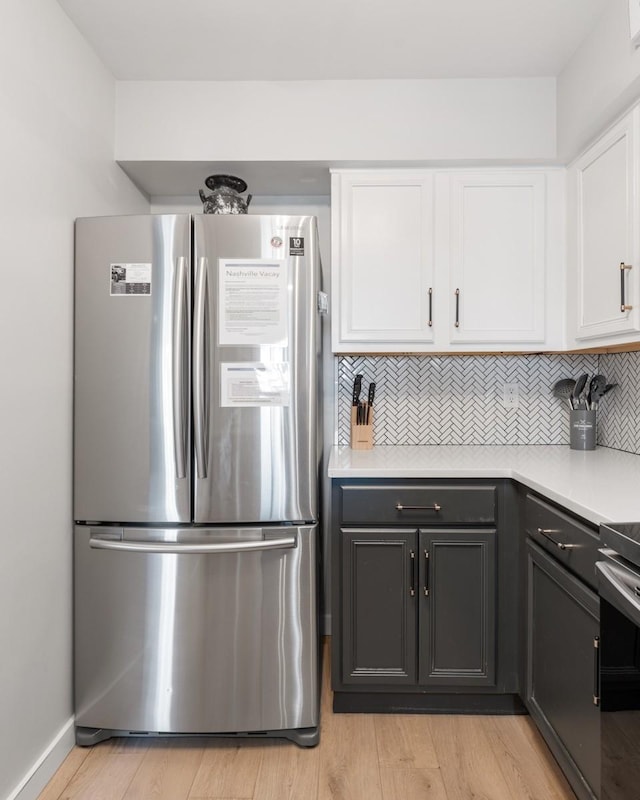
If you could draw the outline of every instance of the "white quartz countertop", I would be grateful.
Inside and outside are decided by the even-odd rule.
[[[368,451],[352,450],[348,447],[333,447],[327,473],[332,478],[432,478],[481,479],[509,478],[519,482],[594,523],[640,521],[640,456],[602,447],[586,452],[572,450],[566,445],[514,446],[377,446]]]

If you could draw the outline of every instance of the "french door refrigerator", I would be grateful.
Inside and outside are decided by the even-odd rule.
[[[114,735],[163,735],[204,734],[282,736],[308,746],[318,743],[319,685],[318,620],[318,533],[320,313],[323,305],[316,220],[312,217],[240,215],[153,215],[78,219],[76,223],[74,413],[74,635],[76,742],[86,746]]]

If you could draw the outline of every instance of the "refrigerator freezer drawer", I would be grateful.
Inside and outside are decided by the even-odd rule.
[[[318,723],[317,525],[204,529],[185,528],[153,529],[76,526],[74,535],[75,585],[75,693],[77,726],[130,732],[171,733],[238,733],[315,727]]]

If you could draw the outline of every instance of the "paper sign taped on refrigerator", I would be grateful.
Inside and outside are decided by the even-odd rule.
[[[291,393],[289,363],[240,362],[242,363],[221,363],[221,407],[244,407],[289,406]]]
[[[110,281],[110,292],[111,296],[134,295],[151,295],[151,287],[152,263],[110,263],[110,269],[111,278]]]
[[[244,259],[219,259],[219,345],[287,345],[287,271],[286,262],[282,260]]]

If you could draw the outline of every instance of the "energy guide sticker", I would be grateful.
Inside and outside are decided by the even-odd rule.
[[[151,287],[152,263],[116,263],[110,265],[111,276],[110,279],[110,296],[133,295],[151,295]]]

